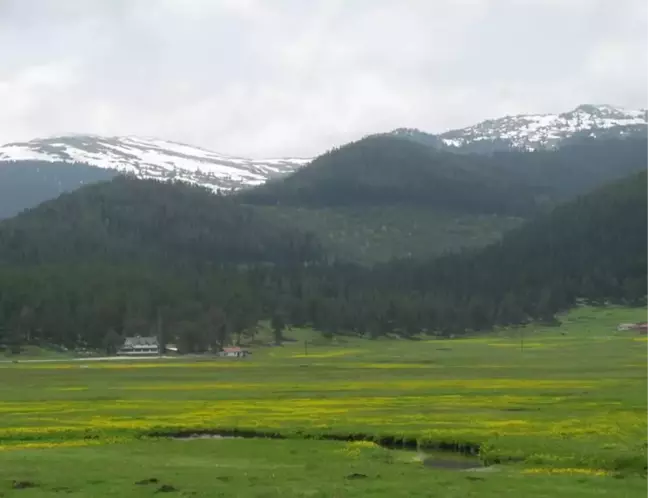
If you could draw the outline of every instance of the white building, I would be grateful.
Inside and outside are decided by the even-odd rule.
[[[158,338],[154,336],[146,337],[136,336],[134,337],[129,337],[125,339],[124,343],[117,353],[118,355],[129,356],[142,356],[159,355],[160,353]]]

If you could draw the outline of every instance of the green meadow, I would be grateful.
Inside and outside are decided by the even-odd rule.
[[[623,497],[646,496],[646,336],[615,330],[618,323],[646,320],[644,309],[610,308],[578,308],[562,318],[561,327],[528,326],[465,339],[373,340],[350,338],[327,341],[312,332],[298,330],[287,333],[296,340],[279,347],[257,347],[248,359],[209,358],[168,360],[0,362],[0,496],[151,496],[166,492],[180,496],[303,497],[392,496],[526,496],[600,496]],[[484,468],[465,470],[426,466],[425,459],[444,458],[440,452],[478,452],[474,463]],[[257,439],[171,439],[172,435],[230,433],[265,436]]]

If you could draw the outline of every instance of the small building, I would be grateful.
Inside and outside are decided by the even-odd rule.
[[[124,356],[143,356],[160,355],[160,350],[157,336],[152,336],[144,337],[140,336],[126,338],[122,346],[116,354]]]
[[[617,328],[618,331],[637,331],[641,334],[648,334],[648,322],[641,322],[639,323],[627,323],[619,324]]]
[[[226,347],[219,352],[219,356],[228,357],[245,357],[251,353],[249,351],[240,347]]]

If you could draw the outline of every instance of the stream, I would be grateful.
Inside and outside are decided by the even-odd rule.
[[[474,451],[466,452],[446,450],[422,449],[410,444],[372,441],[379,446],[392,451],[416,453],[415,459],[419,460],[426,468],[461,471],[483,471],[488,469],[478,457]],[[185,433],[166,436],[173,440],[186,441],[205,439],[288,439],[283,436],[275,434],[271,435],[234,431],[224,432],[196,433]],[[321,440],[347,441],[364,440],[356,438],[347,438],[331,436],[322,438]]]

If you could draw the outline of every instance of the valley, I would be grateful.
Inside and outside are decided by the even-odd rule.
[[[400,494],[427,497],[430,489],[442,485],[450,497],[474,493],[499,497],[502,488],[529,497],[556,496],[641,496],[645,480],[645,338],[632,331],[616,331],[618,323],[643,320],[643,309],[580,307],[560,316],[561,327],[533,325],[500,329],[482,336],[456,339],[372,340],[341,336],[325,341],[315,330],[291,329],[281,347],[255,347],[253,356],[243,359],[205,357],[151,360],[0,364],[3,381],[0,391],[0,491],[6,496],[57,496],[62,492],[72,496],[151,496],[165,486],[187,495],[302,496],[314,490],[322,497]],[[477,470],[423,466],[420,460],[437,448],[478,448]],[[216,439],[171,440],[173,434],[219,433],[258,434],[260,439]],[[457,461],[450,453],[436,454],[436,458]],[[384,449],[380,444],[414,449]],[[302,342],[310,342],[306,353]]]
[[[642,496],[646,474],[646,183],[646,139],[634,133],[644,114],[617,115],[612,107],[584,107],[557,117],[504,118],[486,123],[508,141],[504,148],[476,150],[490,140],[485,123],[457,133],[458,146],[410,132],[377,134],[335,148],[311,160],[244,160],[154,139],[88,136],[13,144],[1,148],[0,197],[0,386],[0,496],[90,496],[288,496],[429,496],[442,488],[447,496],[528,497]]]
[[[648,5],[647,1],[264,0],[0,0],[0,498],[645,498],[648,480]]]

